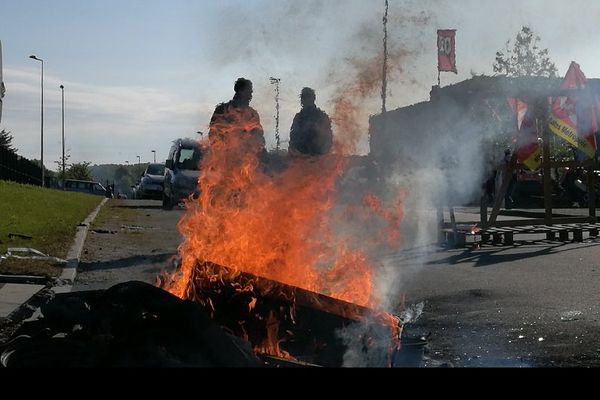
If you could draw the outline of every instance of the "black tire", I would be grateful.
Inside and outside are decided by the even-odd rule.
[[[172,210],[174,206],[173,203],[172,199],[165,194],[163,192],[162,201],[162,206],[163,210]]]

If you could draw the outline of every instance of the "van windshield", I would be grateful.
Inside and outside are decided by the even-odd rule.
[[[201,157],[201,152],[199,148],[195,148],[181,147],[179,155],[177,165],[179,169],[192,170],[199,170],[199,164]]]
[[[148,166],[146,173],[150,175],[164,175],[164,167],[163,165],[153,164]]]

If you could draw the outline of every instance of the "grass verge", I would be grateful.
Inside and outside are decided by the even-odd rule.
[[[33,248],[54,257],[64,258],[72,244],[77,227],[101,201],[102,197],[78,193],[43,188],[4,181],[0,181],[0,253],[4,254],[9,247],[26,247]],[[11,259],[0,262],[0,273],[7,274],[26,274],[52,276],[58,276],[61,270],[60,266],[48,262],[15,260]]]

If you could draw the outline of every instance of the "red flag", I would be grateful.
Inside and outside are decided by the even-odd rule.
[[[541,163],[540,157],[541,151],[538,141],[538,137],[533,112],[527,103],[517,98],[508,98],[508,104],[512,111],[516,113],[517,119],[517,142],[516,151],[518,161],[525,165],[531,170],[537,170]]]
[[[598,123],[596,113],[596,106],[592,97],[584,91],[587,81],[585,76],[576,62],[571,62],[570,66],[561,85],[561,89],[572,91],[573,95],[566,97],[558,97],[552,100],[551,112],[549,118],[549,126],[551,131],[591,158],[596,154],[597,145],[595,135],[595,133],[598,129]]]
[[[507,98],[509,106],[513,112],[517,114],[517,130],[520,130],[525,116],[528,110],[528,104],[523,101],[519,99],[513,98]]]
[[[456,65],[455,40],[456,30],[437,30],[438,37],[437,41],[438,43],[438,71],[452,72],[457,73]]]
[[[570,89],[582,89],[585,87],[587,80],[585,76],[581,70],[579,64],[571,62],[570,66],[561,85],[561,89],[569,90]]]

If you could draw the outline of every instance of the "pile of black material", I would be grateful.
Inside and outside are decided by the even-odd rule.
[[[43,318],[23,324],[6,343],[0,344],[0,364],[4,367],[258,367],[264,365],[255,355],[247,342],[230,334],[214,323],[198,305],[190,301],[184,301],[161,289],[145,283],[133,281],[116,285],[106,290],[59,294],[41,309]]]

